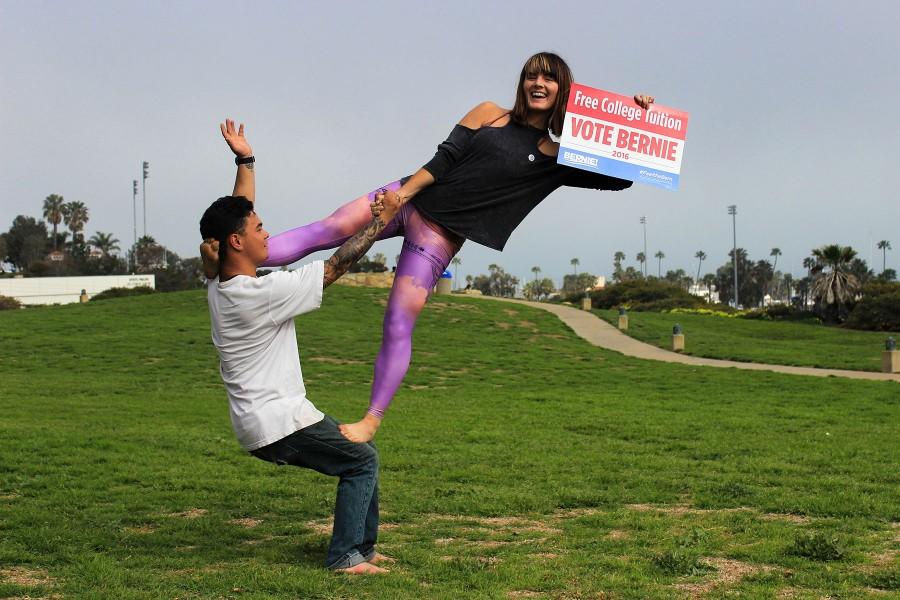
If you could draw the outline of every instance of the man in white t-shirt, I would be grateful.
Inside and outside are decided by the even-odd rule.
[[[299,358],[294,317],[319,308],[324,288],[332,283],[366,252],[399,208],[399,199],[391,192],[377,194],[371,223],[345,242],[328,261],[315,261],[295,271],[277,271],[258,278],[257,267],[268,257],[267,234],[255,210],[254,155],[244,136],[243,124],[237,131],[231,119],[221,125],[222,135],[236,156],[237,172],[233,195],[217,199],[205,212],[200,223],[201,234],[218,253],[219,275],[207,281],[213,340],[220,357],[220,368],[229,401],[232,426],[241,445],[253,455],[279,465],[292,464],[339,477],[333,532],[325,566],[342,572],[372,574],[387,571],[376,564],[389,559],[375,551],[378,526],[378,454],[373,444],[350,442],[339,430],[337,421],[318,410],[306,396]]]

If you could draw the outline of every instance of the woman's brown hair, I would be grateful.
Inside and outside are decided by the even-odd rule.
[[[561,135],[569,92],[573,79],[572,72],[564,60],[556,54],[547,52],[540,52],[529,58],[523,67],[519,78],[515,103],[511,113],[511,119],[519,123],[526,123],[528,112],[527,99],[524,92],[523,85],[526,76],[540,74],[552,77],[558,84],[558,92],[556,101],[548,123],[549,130],[556,136]]]

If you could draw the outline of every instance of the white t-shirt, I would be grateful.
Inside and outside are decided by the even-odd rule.
[[[294,271],[276,271],[260,278],[238,275],[222,283],[217,279],[208,281],[207,286],[212,328],[212,339],[219,353],[221,375],[226,387],[232,424],[239,443],[248,451],[263,447],[322,420],[325,416],[307,399],[300,363],[293,317],[317,309],[322,302],[324,262],[316,261]]]

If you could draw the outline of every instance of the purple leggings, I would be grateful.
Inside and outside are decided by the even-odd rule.
[[[378,238],[383,239],[402,235],[404,240],[384,318],[382,343],[376,361],[368,413],[382,418],[409,367],[412,348],[412,335],[417,318],[439,278],[465,240],[421,216],[412,204],[406,203]],[[323,220],[273,236],[268,241],[269,256],[263,266],[280,266],[292,263],[315,251],[337,247],[367,224],[372,219],[370,207],[375,195],[374,191],[348,203]],[[398,180],[382,187],[396,191],[401,185]]]

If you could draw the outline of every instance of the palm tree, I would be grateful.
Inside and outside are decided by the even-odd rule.
[[[539,266],[533,266],[531,269],[531,270],[535,275],[535,282],[537,282],[537,277],[541,270]]]
[[[73,238],[72,243],[74,248],[78,241],[78,232],[82,231],[89,218],[89,210],[83,202],[77,201],[71,201],[63,205],[63,217],[66,224],[72,232]]]
[[[883,273],[886,269],[886,251],[892,249],[889,240],[882,240],[877,243],[877,248],[883,250]]]
[[[51,194],[44,200],[43,207],[43,216],[53,227],[53,233],[54,251],[57,251],[57,232],[58,224],[62,221],[64,213],[64,198],[56,194]]]
[[[695,258],[699,259],[698,268],[696,281],[699,286],[700,278],[700,272],[703,260],[707,258],[706,252],[699,250],[695,253]]]
[[[807,269],[807,278],[810,278],[812,269],[816,266],[816,262],[815,258],[811,257],[807,257],[802,261],[802,266]]]
[[[783,254],[782,253],[782,252],[779,248],[775,247],[776,248],[772,248],[769,255],[774,257],[773,268],[772,266],[773,274],[776,269],[778,257]]]
[[[786,296],[786,297],[789,302],[792,295],[792,291],[794,283],[793,277],[790,273],[786,273],[782,276],[781,283],[781,288],[782,296]],[[786,291],[786,295],[782,292]]]
[[[577,267],[580,263],[579,259],[577,258],[572,258],[569,263],[573,266],[574,272],[577,278]]]
[[[102,252],[105,257],[110,255],[111,253],[120,251],[120,247],[118,246],[119,240],[113,237],[113,233],[106,233],[97,231],[87,242]]]
[[[653,256],[657,258],[658,258],[658,278],[661,278],[661,261],[664,257],[665,259],[665,254],[660,250]]]
[[[457,275],[458,269],[458,265],[461,264],[461,260],[457,255],[450,261],[454,266],[454,270],[453,274],[454,278],[454,288],[458,290],[458,280]]]
[[[646,261],[646,256],[644,252],[639,252],[636,257],[637,261],[638,261],[640,266],[641,266],[642,274],[646,275],[644,264]]]
[[[707,286],[708,294],[708,302],[712,303],[711,296],[711,286],[715,283],[716,279],[715,275],[711,273],[707,273],[707,274],[703,276],[702,282]]]
[[[835,244],[823,246],[812,251],[817,263],[813,270],[816,275],[813,285],[813,292],[816,299],[827,306],[835,306],[839,320],[842,316],[842,310],[845,304],[856,297],[860,287],[859,280],[849,272],[851,261],[856,257],[857,253],[852,247]]]

